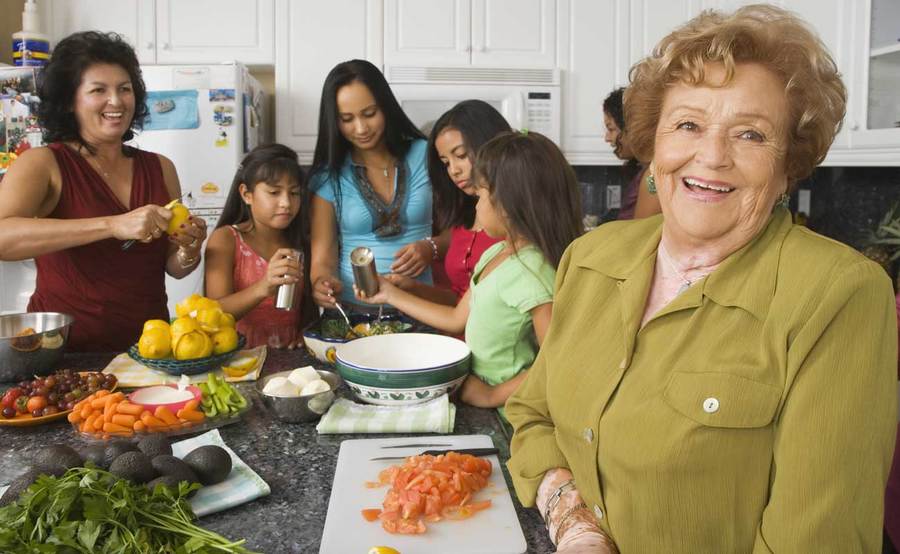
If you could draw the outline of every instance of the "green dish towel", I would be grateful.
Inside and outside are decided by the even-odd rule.
[[[388,433],[453,433],[456,408],[446,394],[434,399],[420,404],[400,406],[383,406],[358,404],[346,399],[338,398],[316,426],[317,431],[321,434]]]

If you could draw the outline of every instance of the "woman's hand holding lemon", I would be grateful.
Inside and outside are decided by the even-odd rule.
[[[171,215],[166,230],[170,241],[179,247],[180,254],[186,260],[195,261],[199,256],[201,247],[207,235],[207,224],[202,218],[192,216],[187,208],[177,200],[174,200],[164,207]]]
[[[108,221],[110,230],[114,238],[121,240],[135,240],[146,243],[160,237],[167,229],[172,218],[172,212],[158,205],[146,205],[121,215],[111,217]]]

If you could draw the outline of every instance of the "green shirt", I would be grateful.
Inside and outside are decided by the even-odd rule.
[[[523,248],[503,261],[482,280],[481,275],[486,265],[504,249],[506,242],[499,242],[484,252],[474,270],[470,288],[470,311],[465,330],[465,340],[472,352],[472,371],[488,384],[494,386],[509,380],[522,370],[530,367],[538,350],[530,311],[537,306],[551,302],[556,272],[537,247],[529,246]]]
[[[515,429],[508,466],[519,498],[529,507],[546,470],[564,466],[573,472],[578,490],[603,527],[624,553],[848,553],[881,551],[884,492],[897,430],[896,323],[890,280],[883,270],[850,248],[791,223],[789,213],[779,207],[761,235],[727,258],[713,273],[674,299],[640,329],[660,237],[661,217],[608,224],[572,243],[560,265],[551,327],[529,375],[507,403],[506,414]]]

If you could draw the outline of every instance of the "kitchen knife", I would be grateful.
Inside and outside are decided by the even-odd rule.
[[[475,456],[482,456],[495,455],[499,453],[498,449],[492,447],[490,448],[470,448],[452,449],[430,450],[423,451],[418,454],[412,454],[404,456],[396,456],[371,458],[370,461],[401,460],[405,459],[410,456],[421,455],[430,455],[434,456],[455,452],[461,454],[469,454]]]
[[[384,446],[380,447],[383,449],[404,448],[427,447],[449,447],[453,444],[445,443],[411,443],[407,444]]]

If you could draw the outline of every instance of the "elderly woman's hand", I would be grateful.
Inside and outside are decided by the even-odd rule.
[[[146,243],[161,237],[168,227],[168,223],[172,216],[172,212],[158,205],[148,204],[126,213],[112,217],[108,220],[111,233],[114,238],[121,240],[135,240]]]
[[[391,266],[391,272],[413,278],[418,276],[429,267],[434,258],[435,249],[427,240],[420,240],[405,246],[398,250],[394,256],[395,260]]]
[[[586,527],[573,529],[560,538],[556,552],[559,554],[618,554],[618,550],[613,543],[605,534],[598,530],[593,530]]]

